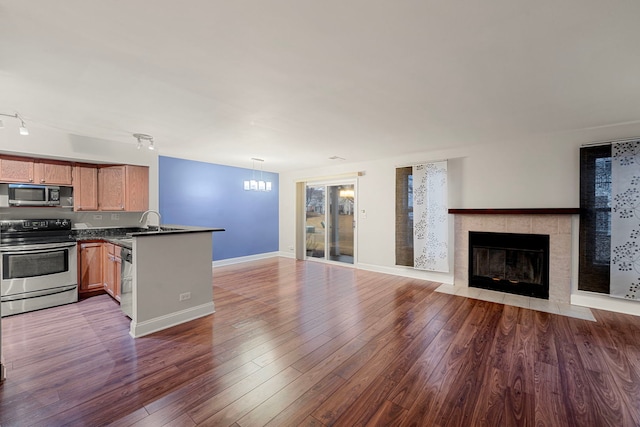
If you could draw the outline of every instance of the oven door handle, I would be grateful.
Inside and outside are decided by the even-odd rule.
[[[73,285],[68,285],[60,287],[17,294],[7,295],[3,295],[0,299],[1,302],[5,302],[18,301],[33,298],[52,295],[66,292],[74,290],[78,287],[75,284]]]
[[[75,247],[76,246],[76,242],[71,242],[67,243],[59,243],[43,244],[31,245],[19,246],[15,246],[0,248],[0,252],[7,254],[8,253],[22,253],[32,251],[51,250]]]

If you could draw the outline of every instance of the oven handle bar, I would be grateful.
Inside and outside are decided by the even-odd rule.
[[[62,287],[56,288],[52,288],[43,290],[24,293],[8,295],[5,295],[0,298],[0,302],[6,302],[22,300],[31,298],[35,298],[45,296],[66,292],[77,289],[77,285],[68,285]]]
[[[0,252],[5,253],[22,253],[30,251],[37,251],[53,249],[69,248],[77,246],[75,242],[71,242],[67,243],[62,243],[40,244],[36,245],[14,246],[4,247],[0,248]]]

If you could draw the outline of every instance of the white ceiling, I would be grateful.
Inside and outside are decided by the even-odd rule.
[[[152,134],[161,154],[251,168],[251,157],[265,158],[264,170],[283,171],[336,163],[328,157],[339,156],[353,162],[450,147],[520,139],[531,136],[640,121],[640,1],[603,0],[397,0],[184,0],[0,0],[0,113],[20,112],[31,127],[53,128],[76,134],[135,144],[133,132]]]

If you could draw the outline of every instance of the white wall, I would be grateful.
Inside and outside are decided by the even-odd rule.
[[[430,161],[449,159],[449,208],[579,208],[579,149],[582,144],[598,141],[607,141],[640,135],[640,124],[540,136],[526,140],[513,140],[488,145],[463,147],[419,153],[380,160],[284,173],[280,174],[280,252],[293,254],[289,248],[295,244],[295,181],[361,171],[365,174],[358,178],[358,260],[358,267],[404,274],[447,283],[453,283],[453,256],[450,256],[450,274],[425,273],[395,266],[395,168]],[[453,255],[453,219],[450,218],[451,237],[450,244]],[[362,209],[366,210],[366,219],[362,215]]]

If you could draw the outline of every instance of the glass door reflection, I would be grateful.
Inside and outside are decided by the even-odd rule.
[[[353,264],[354,260],[354,185],[349,185],[328,186],[329,213],[328,217],[329,231],[329,260]]]
[[[326,236],[325,207],[325,199],[326,187],[321,185],[319,186],[307,186],[306,191],[306,219],[305,223],[306,229],[306,253],[307,257],[321,258],[325,258],[325,240]]]
[[[339,185],[307,185],[306,190],[306,217],[305,221],[306,253],[307,257],[329,260],[352,264],[354,263],[354,242],[355,184],[341,184]]]

